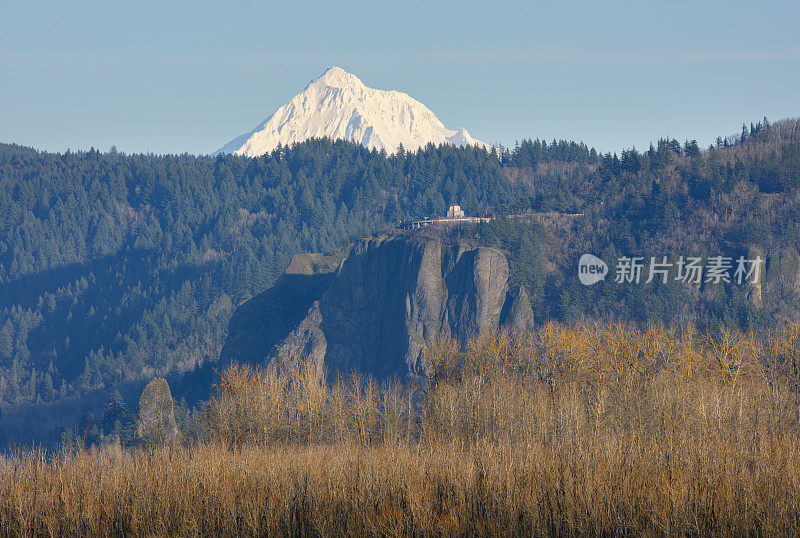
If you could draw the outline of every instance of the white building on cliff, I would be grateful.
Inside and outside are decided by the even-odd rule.
[[[459,205],[451,205],[447,212],[447,218],[453,218],[460,219],[465,217],[465,213],[460,207]]]

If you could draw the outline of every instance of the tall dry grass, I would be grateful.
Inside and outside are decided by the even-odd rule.
[[[235,364],[222,374],[205,417],[214,442],[209,445],[144,452],[102,451],[47,457],[39,452],[0,458],[0,528],[6,534],[478,534],[800,534],[800,330],[793,326],[760,336],[725,329],[702,335],[691,329],[569,327],[552,324],[533,334],[496,333],[473,341],[466,349],[448,340],[427,348],[428,382],[417,386],[383,383],[356,376],[328,383],[307,366],[282,374]]]

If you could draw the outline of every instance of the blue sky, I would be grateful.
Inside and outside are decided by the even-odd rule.
[[[117,147],[125,152],[208,153],[256,125],[332,64],[358,75],[368,86],[405,91],[429,106],[449,128],[466,127],[475,138],[512,147],[516,139],[540,137],[582,140],[603,151],[646,146],[663,135],[710,144],[718,135],[738,133],[742,122],[800,116],[800,2],[509,2],[498,5],[488,2],[284,2],[272,4],[251,0],[221,2],[164,0],[156,2],[1,0],[0,5],[0,140],[51,150]]]

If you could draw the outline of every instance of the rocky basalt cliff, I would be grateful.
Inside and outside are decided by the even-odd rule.
[[[330,263],[321,265],[298,280],[297,267],[305,267],[303,255],[294,259],[287,274],[271,289],[241,306],[233,318],[223,358],[257,361],[264,360],[279,368],[309,360],[333,373],[354,371],[371,374],[379,378],[420,374],[424,372],[423,353],[425,343],[449,336],[464,341],[474,336],[506,325],[519,329],[528,329],[534,320],[530,303],[523,289],[509,289],[509,263],[502,252],[493,248],[446,244],[439,240],[401,233],[362,240],[353,245],[334,271]]]

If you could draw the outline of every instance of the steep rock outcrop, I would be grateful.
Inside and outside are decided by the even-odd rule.
[[[511,330],[524,332],[533,330],[534,326],[534,316],[530,300],[524,287],[518,286],[514,291],[506,302],[506,306],[501,317],[501,324],[511,329]]]
[[[257,359],[266,358],[273,367],[281,368],[307,360],[332,372],[360,371],[381,378],[424,373],[423,354],[425,343],[447,336],[465,340],[480,333],[496,329],[502,324],[523,330],[533,322],[530,302],[522,289],[508,290],[509,269],[507,259],[501,251],[486,247],[469,248],[463,245],[443,244],[439,239],[423,239],[410,234],[396,234],[362,240],[353,245],[347,256],[333,273],[327,273],[324,289],[315,298],[306,293],[307,309],[302,319],[293,318],[292,328],[286,332],[286,323],[280,320],[281,330],[264,328],[275,342],[271,349]],[[240,331],[232,336],[241,342],[252,337]],[[267,290],[273,302],[285,294]],[[246,304],[242,306],[252,315],[257,308]],[[263,298],[256,297],[253,301],[263,303]]]

